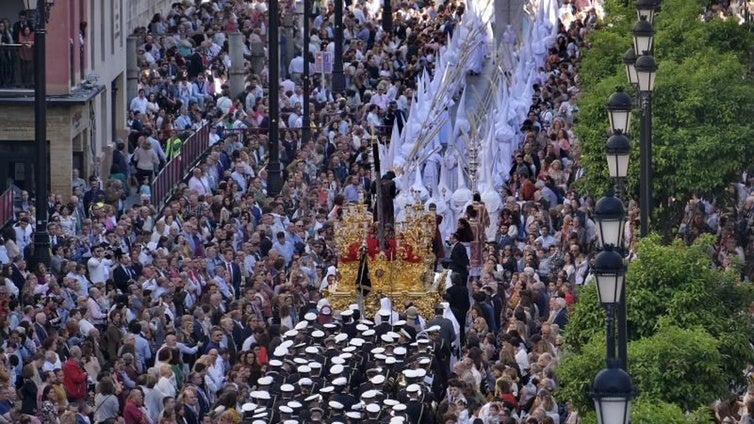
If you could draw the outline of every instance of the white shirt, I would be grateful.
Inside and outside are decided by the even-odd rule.
[[[303,119],[299,116],[294,112],[293,112],[289,115],[288,124],[288,128],[301,128],[303,124],[302,120]]]
[[[102,311],[102,309],[95,299],[90,296],[87,300],[87,308],[92,318],[92,322],[95,324],[103,324],[108,315]]]
[[[154,388],[160,392],[164,397],[176,397],[176,388],[172,382],[171,384],[171,380],[163,376],[164,377],[160,377],[157,383]]]
[[[142,290],[148,290],[153,292],[157,287],[157,285],[156,281],[153,277],[152,279],[148,279],[143,282],[142,285]]]
[[[73,272],[71,272],[66,275],[66,277],[76,279],[79,284],[79,289],[77,294],[82,295],[88,295],[88,290],[90,283],[86,276]]]
[[[105,282],[109,275],[109,268],[112,264],[111,260],[105,258],[101,258],[91,257],[87,262],[87,266],[89,273],[90,279],[92,283]]]
[[[95,328],[93,324],[83,317],[78,323],[80,333],[85,337],[87,337],[90,331]]]
[[[145,97],[137,96],[130,102],[130,110],[134,111],[138,111],[142,114],[146,113],[149,100]]]
[[[225,96],[218,98],[217,105],[217,107],[221,110],[223,114],[227,114],[229,112],[230,108],[232,105],[232,100],[229,98]]]
[[[256,343],[256,339],[254,335],[252,335],[245,339],[242,345],[242,351],[246,351],[251,350],[251,346]]]
[[[518,365],[520,370],[527,373],[530,368],[530,366],[528,358],[528,354],[525,347],[521,346],[516,350],[515,359]]]
[[[188,185],[190,190],[196,191],[198,195],[203,195],[207,193],[207,188],[201,178],[196,176],[192,176],[189,180]]]
[[[222,358],[218,356],[215,362],[215,364],[208,367],[205,381],[209,382],[208,386],[209,392],[216,393],[223,386],[225,378],[224,375],[224,362]]]
[[[17,286],[8,278],[4,278],[3,284],[8,294],[15,298],[18,298],[19,291]]]
[[[53,371],[56,369],[62,368],[62,364],[57,353],[55,353],[56,361],[57,362],[52,363],[45,360],[44,365],[43,363],[42,370],[45,372]]]
[[[32,226],[29,224],[24,228],[23,226],[19,225],[14,226],[16,237],[16,244],[23,256],[23,251],[27,245],[31,243]]]
[[[555,243],[555,239],[554,238],[551,234],[546,234],[548,235],[541,235],[537,237],[535,241],[536,243],[540,243],[544,248],[548,249]]]
[[[216,133],[210,133],[209,138],[209,146],[213,146],[215,144],[220,140],[220,136]]]

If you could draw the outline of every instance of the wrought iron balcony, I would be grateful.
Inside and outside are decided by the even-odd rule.
[[[33,47],[20,44],[0,44],[0,90],[31,90],[33,87]]]

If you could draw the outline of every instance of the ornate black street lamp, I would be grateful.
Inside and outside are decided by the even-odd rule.
[[[593,383],[591,395],[594,401],[597,414],[597,421],[601,424],[628,424],[630,419],[631,406],[631,402],[633,398],[634,392],[630,376],[623,370],[612,365],[600,371],[597,375]]]
[[[606,143],[606,155],[608,166],[609,176],[616,182],[616,186],[618,193],[618,197],[622,197],[624,181],[627,175],[631,149],[631,143],[628,137],[621,131],[617,129],[608,139]]]
[[[46,130],[47,120],[46,87],[46,27],[49,9],[53,6],[55,0],[25,0],[26,9],[36,11],[34,47],[34,111],[35,125],[34,129],[36,150],[35,179],[35,222],[33,262],[36,270],[37,264],[42,263],[49,269],[51,259],[50,244],[50,238],[47,230],[48,210],[48,199],[49,183],[48,179],[49,167],[48,148]]]
[[[609,97],[606,107],[608,111],[608,116],[611,128],[614,133],[619,131],[624,134],[629,133],[631,119],[632,103],[631,97],[624,91],[622,87],[617,87],[615,92]]]

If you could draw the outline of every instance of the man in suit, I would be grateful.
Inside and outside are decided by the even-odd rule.
[[[130,256],[130,267],[134,272],[135,276],[139,276],[144,268],[144,267],[139,261],[139,249],[132,249]]]
[[[44,312],[40,312],[35,315],[34,331],[40,344],[44,342],[48,337],[48,332],[46,327],[47,323],[47,317]]]
[[[563,330],[568,322],[568,311],[566,307],[566,302],[564,298],[560,297],[553,297],[550,302],[550,310],[551,310],[548,322],[556,324]]]
[[[26,262],[23,257],[19,255],[15,258],[13,260],[11,267],[11,274],[10,278],[14,285],[18,288],[19,296],[20,298],[20,293],[23,293],[23,290],[26,278],[27,273],[26,268]]]
[[[241,312],[237,310],[233,310],[230,314],[231,319],[233,323],[233,327],[231,333],[232,337],[236,344],[236,350],[241,351],[243,343],[246,339],[252,335],[252,331],[242,320]]]
[[[29,245],[33,245],[33,238],[32,240],[33,229],[30,223],[30,219],[26,216],[22,216],[17,224],[13,226],[15,233],[15,241],[20,251],[24,254],[26,249]]]
[[[183,400],[184,416],[187,424],[199,424],[200,408],[198,402],[198,397],[196,390],[193,386],[187,386],[183,391]]]
[[[235,338],[233,334],[234,326],[235,326],[234,322],[231,318],[228,317],[221,319],[220,323],[223,333],[221,347],[225,347],[230,357],[231,363],[235,363],[237,357],[238,347],[238,343]]]
[[[139,276],[131,266],[131,258],[126,254],[121,254],[115,256],[119,264],[113,269],[112,276],[117,289],[121,290],[122,293],[128,293],[129,281],[134,280]]]
[[[228,275],[227,282],[233,286],[235,298],[238,299],[240,296],[240,288],[242,276],[240,267],[237,263],[233,261],[234,257],[234,253],[233,249],[228,247],[224,249],[223,254],[223,264],[227,271]]]
[[[445,300],[449,303],[451,311],[455,317],[459,324],[465,322],[467,312],[470,308],[469,291],[462,276],[457,273],[451,273],[451,280],[452,286],[446,289]],[[460,340],[462,347],[465,343],[465,325],[459,325],[460,331]]]
[[[455,273],[459,274],[463,285],[465,285],[469,274],[469,258],[467,252],[466,247],[458,241],[458,237],[456,233],[452,233],[449,238],[451,249],[449,265],[449,269],[455,274]]]

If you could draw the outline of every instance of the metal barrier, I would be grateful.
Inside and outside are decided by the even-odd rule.
[[[156,177],[152,185],[151,198],[151,202],[160,212],[172,196],[176,187],[186,178],[198,160],[202,157],[209,147],[209,136],[211,124],[206,124],[186,139],[182,144],[180,154],[165,165]]]
[[[0,228],[2,228],[14,220],[14,195],[13,190],[9,188],[0,196]]]

